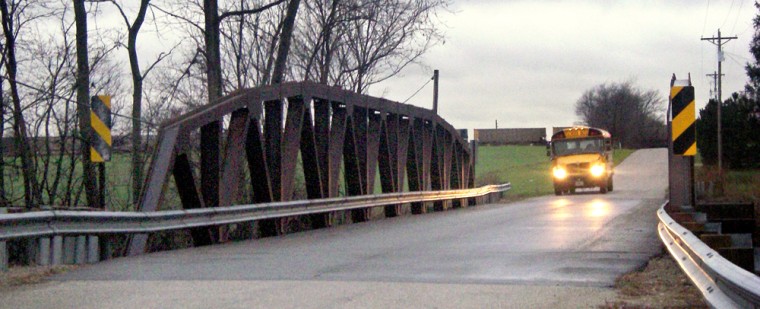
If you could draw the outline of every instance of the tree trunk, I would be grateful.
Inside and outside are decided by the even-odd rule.
[[[87,16],[84,4],[84,0],[74,0],[74,6],[76,29],[77,72],[76,78],[77,100],[77,108],[79,120],[79,127],[82,140],[81,153],[83,172],[83,183],[85,191],[87,205],[91,207],[102,207],[105,205],[99,205],[100,197],[99,199],[94,165],[90,160],[90,147],[91,137],[90,120],[89,68],[87,34]]]
[[[136,208],[139,202],[142,184],[142,177],[143,168],[141,118],[142,91],[143,77],[140,70],[136,46],[137,36],[144,20],[150,0],[141,0],[140,10],[134,22],[129,30],[128,47],[129,58],[133,84],[133,99],[132,122],[132,198],[133,204]]]
[[[287,63],[287,60],[294,30],[295,21],[298,10],[300,4],[300,0],[290,0],[288,4],[286,15],[283,24],[282,30],[280,37],[279,45],[272,78],[272,84],[279,84],[283,81]]]
[[[321,69],[319,82],[322,84],[328,84],[330,70],[329,69],[332,61],[333,53],[333,48],[331,43],[335,17],[339,0],[333,0],[330,14],[328,18],[327,26],[324,33],[323,49],[324,55],[324,62]]]
[[[8,9],[7,2],[3,0],[0,3],[0,8],[2,16],[2,23],[5,40],[6,60],[6,66],[11,92],[11,98],[13,106],[13,128],[15,136],[15,142],[21,161],[24,186],[24,200],[26,208],[33,208],[38,206],[40,202],[40,192],[36,178],[36,174],[31,151],[29,145],[26,123],[23,116],[20,97],[17,86],[17,62],[15,52],[14,21]]]
[[[5,152],[3,140],[4,138],[4,124],[6,103],[4,99],[4,96],[0,95],[0,124],[2,124],[2,127],[0,127],[0,207],[5,207],[9,206],[5,191],[5,176],[4,172],[5,168],[4,163],[4,154]],[[4,78],[0,77],[0,94],[4,93],[3,84],[3,79]],[[5,62],[3,58],[3,63]]]
[[[222,80],[221,69],[220,46],[220,21],[218,11],[218,5],[217,0],[204,0],[205,26],[205,33],[204,33],[206,49],[206,70],[208,82],[207,88],[208,94],[208,103],[214,102],[222,96]]]

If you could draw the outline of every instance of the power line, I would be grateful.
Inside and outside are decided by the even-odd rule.
[[[735,1],[736,0],[732,0],[731,5],[728,12],[727,13],[723,23],[721,26],[721,29],[724,25],[725,27],[726,22],[727,22],[734,5]]]
[[[415,96],[426,86],[434,79],[432,78],[430,79],[428,79],[426,83],[425,83],[416,91],[409,97],[403,102],[401,103],[406,103]]]
[[[733,26],[731,32],[734,32],[736,26],[738,22],[742,7],[743,7],[744,1],[742,0],[740,3],[740,5],[737,11],[735,21]]]
[[[710,3],[710,1],[708,0],[707,2],[707,6],[705,11],[705,15],[703,25],[702,34],[704,34],[706,27],[707,20],[709,11]]]

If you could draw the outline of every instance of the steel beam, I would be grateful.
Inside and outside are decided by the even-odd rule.
[[[271,184],[269,178],[266,160],[266,155],[264,149],[264,137],[261,131],[261,123],[260,118],[251,118],[246,139],[246,156],[249,170],[253,200],[252,202],[258,203],[273,202]]]
[[[420,119],[413,119],[409,137],[409,149],[407,157],[407,170],[409,191],[425,191],[425,186],[424,175],[425,171],[423,167],[424,137],[424,120]],[[427,211],[423,203],[418,202],[416,203],[412,203],[411,210],[413,214],[421,214]]]
[[[303,163],[304,178],[308,199],[317,199],[327,197],[327,167],[328,161],[327,156],[329,133],[329,103],[324,101],[316,102],[319,100],[308,98],[312,103],[306,105],[305,113],[303,118],[301,136],[301,155]],[[330,225],[330,218],[329,214],[316,214],[310,216],[312,228],[323,228]],[[315,115],[318,113],[325,118],[318,121]],[[317,131],[321,134],[320,138],[317,138]]]
[[[187,154],[181,154],[175,158],[173,172],[176,187],[182,204],[184,209],[194,209],[203,207],[203,202],[200,198],[196,187],[194,177],[191,168],[191,164]],[[212,239],[208,229],[204,228],[195,228],[191,230],[194,246],[203,246],[212,244]]]
[[[201,168],[201,189],[204,201],[206,207],[215,207],[219,205],[220,152],[222,128],[221,121],[217,120],[202,127],[200,131],[200,152],[201,160],[200,164]]]

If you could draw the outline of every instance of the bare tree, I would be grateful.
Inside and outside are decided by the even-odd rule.
[[[631,81],[623,83],[602,84],[584,92],[576,104],[576,113],[585,124],[606,129],[612,134],[615,141],[620,143],[625,147],[635,148],[653,146],[663,139],[664,115],[664,106],[659,94],[653,90],[645,91],[635,87]]]
[[[371,85],[385,80],[395,75],[408,65],[417,61],[429,48],[442,41],[443,37],[434,18],[439,10],[447,8],[448,2],[444,0],[377,0],[366,2],[356,2],[350,11],[349,24],[345,39],[338,50],[341,69],[337,72],[336,81],[358,93],[364,93]]]
[[[277,44],[282,25],[284,10],[275,8],[253,15],[242,15],[224,19],[220,30],[223,39],[221,43],[223,83],[233,89],[241,89],[266,84],[271,76]],[[244,0],[240,0],[236,10],[246,10],[250,4]]]
[[[40,205],[40,190],[37,184],[35,167],[33,163],[32,153],[29,145],[27,129],[27,124],[24,118],[18,86],[17,75],[16,43],[19,21],[13,19],[20,15],[28,6],[12,1],[9,6],[6,0],[0,2],[0,14],[2,14],[2,20],[3,32],[5,40],[4,49],[4,64],[6,71],[11,93],[13,121],[13,129],[15,136],[15,142],[21,159],[22,173],[24,180],[24,199],[26,208],[32,208]]]
[[[416,61],[433,46],[443,41],[443,34],[436,19],[438,12],[448,9],[449,0],[378,0],[368,1],[346,0],[305,0],[307,10],[300,21],[301,25],[296,40],[297,47],[295,64],[296,74],[306,80],[315,79],[322,83],[338,85],[360,93],[365,92],[371,85],[396,75],[406,66]]]
[[[295,41],[296,47],[294,51],[296,57],[294,67],[301,72],[293,72],[301,76],[303,80],[316,80],[323,84],[328,84],[330,71],[337,44],[343,38],[347,14],[350,11],[345,0],[309,0],[305,1],[306,11],[302,14],[300,31]]]
[[[290,47],[294,30],[296,18],[300,4],[300,0],[289,0],[289,1],[285,17],[283,21],[282,30],[280,34],[279,41],[278,50],[272,75],[272,84],[280,84],[283,80],[290,51]]]
[[[142,143],[142,112],[143,82],[147,74],[162,60],[169,54],[161,53],[156,61],[152,63],[146,71],[142,72],[140,68],[137,47],[137,38],[140,30],[144,22],[150,2],[150,0],[141,0],[136,17],[130,22],[124,10],[120,4],[114,0],[111,0],[122,16],[128,31],[127,51],[129,56],[129,60],[133,86],[132,95],[133,100],[132,105],[132,174],[132,201],[135,206],[138,202],[140,197],[143,176],[142,175],[144,162],[142,152],[143,152]]]
[[[83,182],[87,203],[91,207],[96,206],[101,207],[104,205],[98,205],[100,199],[98,195],[98,191],[94,166],[90,160],[90,140],[89,136],[84,136],[84,132],[89,132],[90,123],[89,118],[90,109],[89,104],[90,96],[89,89],[90,83],[88,51],[87,14],[85,7],[85,0],[73,0],[74,4],[74,9],[76,29],[76,43],[77,65],[76,84],[77,94],[76,98],[79,121],[79,128],[83,135],[82,138],[81,149],[83,177]]]

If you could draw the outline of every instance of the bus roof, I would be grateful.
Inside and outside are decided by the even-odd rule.
[[[567,128],[559,131],[552,135],[551,140],[553,141],[559,139],[571,139],[592,137],[596,137],[611,138],[611,134],[605,130],[597,128],[582,126],[575,126],[577,127]]]

